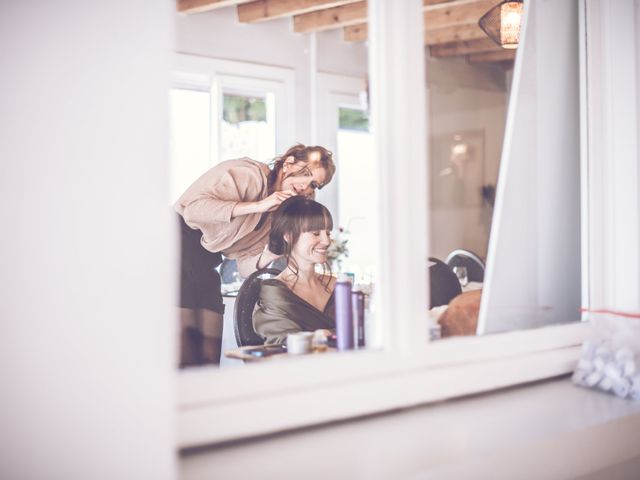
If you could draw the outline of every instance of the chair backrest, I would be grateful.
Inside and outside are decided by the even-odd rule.
[[[446,258],[445,263],[452,269],[456,266],[462,266],[466,268],[468,280],[474,282],[483,282],[484,278],[485,264],[477,255],[470,251],[462,249],[458,249],[451,252]]]
[[[264,339],[257,334],[253,327],[253,311],[256,303],[259,297],[262,279],[273,278],[279,274],[281,271],[273,268],[263,268],[255,272],[245,279],[239,290],[235,303],[234,314],[234,332],[238,346],[261,345],[264,343]]]
[[[429,257],[431,264],[429,267],[430,293],[430,308],[443,305],[448,305],[450,301],[462,292],[460,284],[458,279],[449,266],[437,258]]]

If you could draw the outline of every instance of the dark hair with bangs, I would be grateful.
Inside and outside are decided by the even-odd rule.
[[[315,201],[302,196],[295,196],[287,199],[280,205],[273,215],[269,240],[269,250],[275,254],[284,256],[288,265],[297,277],[299,267],[291,255],[293,247],[302,233],[312,231],[333,230],[333,222],[331,214],[325,206]],[[332,273],[329,265],[326,261],[323,265],[323,275]],[[285,240],[285,236],[289,236],[289,241]],[[324,288],[328,288],[328,281]]]

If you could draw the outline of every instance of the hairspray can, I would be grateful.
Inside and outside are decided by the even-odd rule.
[[[352,302],[353,318],[355,325],[355,331],[356,345],[359,347],[364,347],[365,345],[364,325],[365,313],[365,295],[359,288],[355,287],[352,291]]]
[[[351,287],[351,283],[349,277],[343,274],[339,274],[334,288],[335,310],[336,333],[337,339],[337,349],[340,351],[354,349],[354,330]]]

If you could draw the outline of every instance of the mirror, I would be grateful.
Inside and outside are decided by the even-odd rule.
[[[486,38],[458,43],[455,48],[432,48],[427,70],[430,87],[431,193],[431,279],[438,278],[440,287],[432,298],[431,325],[434,338],[500,332],[580,320],[580,165],[578,47],[578,2],[565,2],[550,9],[536,8],[535,2],[526,2],[517,51],[502,49]],[[471,48],[494,49],[485,53],[468,53],[468,64],[442,57],[454,51],[470,52]],[[495,60],[477,63],[478,58]]]

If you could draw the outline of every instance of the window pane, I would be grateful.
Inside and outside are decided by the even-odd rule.
[[[211,130],[210,117],[210,92],[173,88],[170,92],[170,194],[169,200],[172,204],[186,189],[197,178],[209,168],[211,162],[210,157],[210,134]]]
[[[249,95],[243,95],[224,93],[223,98],[223,112],[220,133],[220,160],[225,160],[233,158],[248,157],[261,161],[270,161],[275,155],[275,123],[274,119],[272,94],[267,94],[263,96]]]
[[[368,116],[365,111],[361,110],[346,108],[339,108],[339,128],[342,130],[346,130],[369,131],[369,123]]]
[[[266,121],[266,104],[264,98],[225,94],[224,96],[223,115],[223,119],[230,124],[238,124],[242,122],[253,121]]]
[[[349,256],[344,259],[341,266],[342,271],[354,273],[357,283],[369,283],[372,279],[377,249],[377,234],[374,211],[371,206],[377,195],[375,188],[375,172],[370,163],[373,156],[373,139],[368,130],[366,113],[361,110],[345,108],[339,108],[340,124],[337,139],[337,156],[340,160],[339,183],[339,210],[340,226],[346,231],[339,235],[347,239]],[[357,179],[357,188],[354,188],[354,179]],[[352,127],[358,124],[358,128]],[[344,124],[343,119],[347,120]]]

